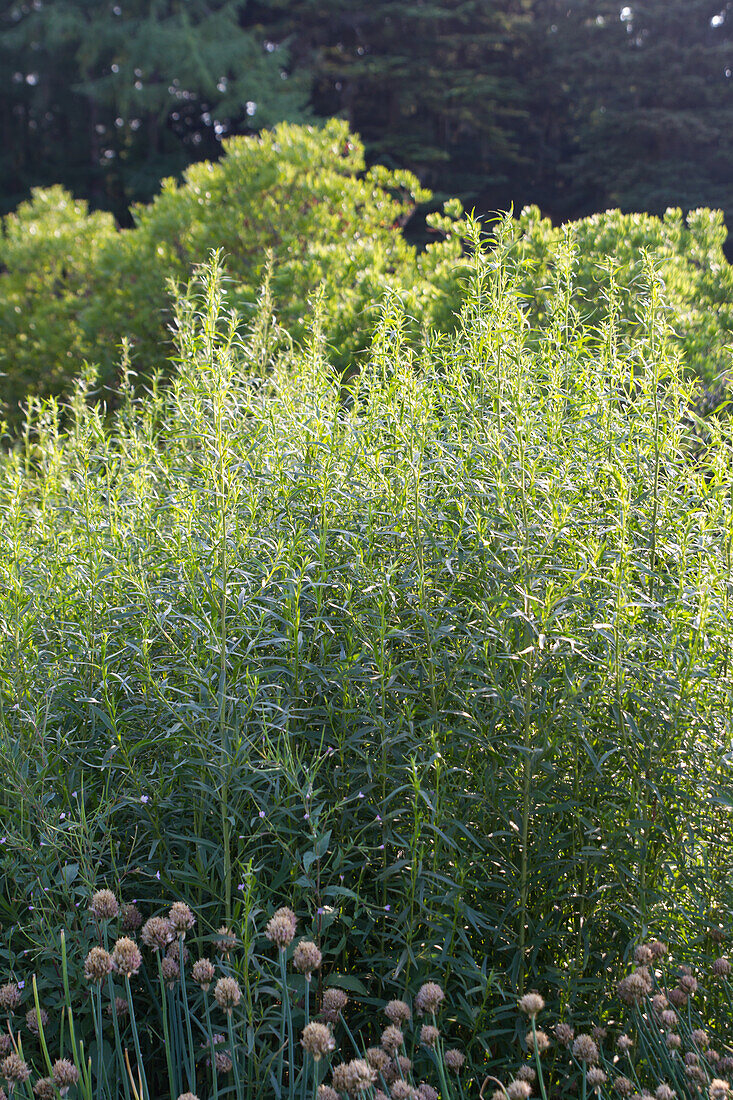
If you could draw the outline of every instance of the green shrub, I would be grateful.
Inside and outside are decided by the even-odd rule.
[[[669,938],[692,938],[713,901],[727,909],[730,862],[727,754],[733,693],[730,662],[731,430],[714,419],[704,465],[691,447],[683,415],[691,394],[681,378],[658,277],[649,264],[634,301],[643,323],[631,336],[620,326],[614,298],[599,330],[584,326],[568,305],[574,288],[561,282],[543,329],[530,332],[513,276],[513,226],[507,222],[488,256],[474,243],[471,281],[456,333],[431,334],[415,348],[396,297],[388,295],[365,368],[345,396],[329,362],[318,301],[302,352],[271,345],[266,295],[247,333],[233,324],[219,267],[177,309],[179,371],[171,386],[138,401],[126,387],[110,431],[79,386],[63,430],[53,403],[36,413],[21,446],[0,460],[0,747],[5,771],[0,803],[0,963],[11,970],[23,952],[44,953],[54,913],[72,914],[101,878],[146,905],[185,897],[212,931],[220,915],[240,929],[249,880],[257,909],[287,898],[300,912],[334,921],[334,965],[373,992],[397,994],[439,971],[453,991],[456,1025],[476,1066],[484,1049],[514,1033],[513,998],[542,973],[548,1003],[592,1010],[613,967],[652,921]],[[554,262],[572,278],[573,251],[563,246]]]
[[[134,368],[147,379],[167,366],[174,349],[170,329],[173,313],[172,282],[187,284],[194,264],[204,261],[214,247],[223,249],[232,283],[229,305],[251,318],[270,250],[275,257],[272,287],[279,318],[299,340],[307,327],[308,297],[323,283],[324,329],[340,369],[349,365],[370,340],[382,293],[390,286],[404,295],[407,311],[423,321],[429,320],[447,270],[460,251],[459,240],[435,244],[420,258],[399,231],[417,202],[429,197],[411,174],[379,168],[365,171],[362,146],[342,122],[332,121],[319,129],[283,124],[258,136],[225,141],[226,154],[218,163],[202,162],[189,167],[182,183],[164,180],[160,195],[149,205],[135,208],[135,229],[114,232],[108,215],[90,215],[59,188],[36,192],[32,202],[7,218],[0,257],[6,269],[0,276],[0,367],[6,374],[0,393],[12,420],[17,419],[17,402],[25,396],[68,393],[83,358],[96,365],[110,401],[119,383],[120,347],[124,336],[130,340]]]

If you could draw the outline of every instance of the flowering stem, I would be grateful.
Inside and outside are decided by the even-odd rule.
[[[227,1012],[227,1020],[230,1050],[235,1080],[235,1084],[237,1100],[242,1100],[241,1084],[239,1070],[238,1058],[234,1040],[233,1015],[231,1008]]]
[[[138,1065],[138,1074],[141,1084],[143,1100],[150,1100],[150,1096],[144,1067],[141,1054],[138,1031],[135,1018],[133,1001],[130,984],[129,975],[125,974],[124,978],[134,1042],[136,1057]]]
[[[310,980],[306,976],[305,985],[304,1022],[304,1026],[307,1027],[309,1023]],[[302,1100],[306,1100],[309,1062],[309,1058],[306,1053],[304,1060],[302,1082]],[[314,1074],[317,1079],[317,1064],[313,1058],[314,1066]]]
[[[186,987],[184,953],[184,936],[179,933],[179,969],[183,1011],[185,1015],[187,1037],[188,1045],[187,1074],[189,1089],[194,1093],[196,1088],[194,1047]]]
[[[287,1022],[289,1059],[288,1088],[288,1094],[292,1100],[294,1096],[294,1066],[295,1062],[294,1055],[293,1033],[292,1018],[285,962],[285,951],[281,948],[279,955],[283,996],[283,1006],[285,1018]]]
[[[218,1075],[216,1063],[210,1014],[210,1009],[208,999],[208,992],[204,989],[203,994],[208,1042],[210,1053],[212,1074],[213,1100],[218,1100]]]
[[[582,1100],[587,1100],[587,1064],[584,1060],[583,1065],[583,1081],[582,1096]]]
[[[175,1086],[172,1062],[171,1058],[170,1039],[166,988],[162,968],[162,961],[159,952],[155,952],[158,970],[161,1002],[161,1011],[163,1027],[167,1068],[171,1098],[175,1093]]]
[[[533,1044],[538,1077],[542,1098],[542,1100],[547,1100],[547,1096],[544,1081],[540,1053],[538,1047],[536,1035],[536,1017],[532,1015],[531,1019],[533,1039]]]
[[[125,1100],[131,1100],[128,1078],[123,1055],[123,1051],[120,1033],[115,993],[112,976],[111,974],[107,977],[111,1011],[115,1036],[115,1043],[120,1072],[125,1096]]]
[[[40,1005],[37,987],[36,975],[34,974],[32,978],[32,985],[36,1016],[38,1027],[38,1036],[44,1059],[49,1075],[53,1074],[52,1064],[49,1055],[43,1027]]]

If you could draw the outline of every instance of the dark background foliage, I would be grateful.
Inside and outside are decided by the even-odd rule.
[[[129,203],[151,198],[163,176],[178,173],[193,160],[217,157],[224,136],[252,132],[277,121],[341,115],[364,137],[369,159],[414,171],[437,195],[458,194],[480,213],[533,202],[554,218],[576,217],[613,206],[662,214],[667,206],[733,208],[733,133],[731,5],[720,0],[490,0],[376,0],[369,4],[345,0],[164,0],[28,0],[7,5],[0,17],[0,78],[4,99],[0,161],[0,208],[10,211],[36,186],[59,183],[129,225]]]

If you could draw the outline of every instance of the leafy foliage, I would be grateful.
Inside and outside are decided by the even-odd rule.
[[[515,1035],[514,997],[542,974],[549,1003],[577,1015],[593,1011],[614,967],[650,925],[672,938],[693,939],[713,904],[727,914],[730,873],[728,748],[731,726],[731,426],[710,421],[711,447],[702,457],[691,447],[683,414],[690,397],[667,324],[661,279],[649,260],[634,290],[635,330],[621,326],[621,299],[613,290],[597,326],[585,326],[573,307],[575,254],[569,241],[554,248],[556,291],[536,332],[528,324],[513,226],[507,219],[487,254],[473,223],[470,281],[456,331],[411,344],[401,304],[389,293],[363,371],[344,392],[327,356],[323,302],[315,301],[302,351],[272,343],[271,305],[266,293],[246,332],[228,312],[230,286],[216,264],[177,306],[179,372],[169,387],[138,401],[127,383],[110,432],[79,383],[65,431],[53,402],[34,413],[24,443],[0,461],[0,705],[5,784],[0,796],[2,963],[12,970],[23,951],[45,956],[55,913],[73,914],[94,885],[115,885],[145,906],[185,896],[211,933],[221,915],[242,935],[250,912],[288,901],[315,922],[329,916],[335,966],[369,998],[400,993],[437,973],[453,990],[455,1021],[474,1064]]]

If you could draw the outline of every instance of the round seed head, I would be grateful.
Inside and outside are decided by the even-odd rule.
[[[676,1100],[676,1094],[672,1088],[665,1083],[661,1083],[657,1088],[655,1092],[656,1100]]]
[[[709,1045],[710,1040],[706,1032],[701,1029],[696,1029],[692,1031],[691,1036],[696,1046],[704,1051]]]
[[[11,982],[0,987],[0,1010],[10,1013],[20,1005],[21,995],[20,987],[15,983]]]
[[[661,941],[657,939],[649,942],[648,945],[654,959],[658,960],[666,956],[668,949],[667,945]]]
[[[192,975],[193,979],[201,988],[205,992],[207,992],[213,981],[215,974],[215,969],[211,961],[205,958],[201,958],[194,963],[192,970]]]
[[[595,1026],[592,1030],[592,1036],[596,1042],[601,1043],[606,1039],[607,1035],[607,1030],[603,1027],[599,1026]]]
[[[665,1043],[669,1050],[678,1050],[681,1046],[681,1040],[680,1036],[671,1031],[666,1034]]]
[[[543,998],[537,992],[529,992],[520,998],[518,1005],[520,1010],[531,1018],[535,1017],[541,1012],[545,1005]]]
[[[697,980],[690,974],[683,974],[680,978],[678,984],[681,989],[689,996],[691,996],[697,991],[698,985]]]
[[[549,1048],[550,1044],[549,1038],[545,1032],[540,1030],[526,1032],[525,1039],[529,1050],[534,1051],[541,1055]]]
[[[404,1037],[402,1030],[394,1025],[389,1025],[383,1032],[381,1038],[381,1046],[388,1054],[392,1055],[396,1054],[397,1050],[403,1045]]]
[[[218,1073],[228,1073],[232,1068],[232,1060],[230,1054],[224,1050],[218,1050],[214,1052],[214,1058],[216,1069]]]
[[[675,1007],[680,1008],[684,1007],[689,999],[688,994],[681,988],[677,986],[670,991],[668,996],[670,1001]]]
[[[179,965],[173,957],[165,956],[161,963],[161,969],[164,981],[169,989],[173,989],[177,983],[180,977],[180,969]]]
[[[453,1048],[445,1051],[444,1054],[444,1060],[447,1067],[458,1074],[465,1062],[465,1055],[458,1049]]]
[[[293,958],[293,964],[298,971],[304,974],[309,980],[312,973],[321,966],[322,958],[322,953],[314,942],[301,940],[297,945],[294,951]]]
[[[55,1083],[60,1090],[67,1089],[79,1081],[79,1072],[74,1063],[67,1059],[57,1059],[53,1065],[53,1079]]]
[[[340,988],[333,987],[325,990],[322,1001],[321,1011],[323,1016],[329,1021],[335,1023],[345,1008],[348,1002],[348,995]]]
[[[120,974],[127,977],[137,974],[142,964],[142,955],[136,943],[128,937],[122,937],[116,941],[112,954],[113,965]]]
[[[510,1100],[527,1100],[531,1095],[531,1085],[526,1081],[518,1078],[509,1082],[506,1088],[507,1095]]]
[[[717,977],[727,977],[731,972],[731,964],[727,957],[723,956],[714,961],[711,968],[712,974]]]
[[[236,937],[232,931],[224,925],[218,929],[215,941],[215,946],[218,953],[227,956],[233,950],[236,945],[237,941]]]
[[[418,1087],[417,1092],[418,1092],[419,1100],[438,1100],[438,1093],[431,1085],[423,1081]]]
[[[606,1082],[607,1077],[604,1071],[599,1066],[592,1066],[588,1069],[586,1077],[588,1085],[592,1088],[598,1089]]]
[[[184,935],[194,927],[195,923],[195,918],[193,913],[189,906],[179,901],[172,904],[169,914],[169,921],[176,935]]]
[[[166,951],[166,955],[176,961],[180,967],[181,959],[180,945],[178,940],[175,940],[170,943]],[[190,953],[184,944],[183,951],[183,962],[184,966],[189,962]]]
[[[265,933],[267,939],[283,950],[289,946],[295,936],[297,925],[297,920],[293,911],[287,907],[282,907],[276,911],[267,923]]]
[[[572,1052],[575,1058],[579,1061],[590,1064],[594,1064],[598,1062],[599,1054],[597,1045],[590,1035],[580,1034],[574,1041],[572,1047]]]
[[[634,1086],[631,1080],[624,1076],[618,1076],[614,1082],[614,1089],[621,1097],[629,1097],[634,1091]]]
[[[26,1013],[25,1018],[28,1029],[33,1035],[37,1036],[40,1034],[40,1026],[44,1027],[47,1025],[49,1017],[47,1012],[42,1007],[40,1011],[40,1025],[39,1027],[39,1017],[36,1008],[32,1007]]]
[[[318,1087],[317,1100],[340,1100],[339,1094],[337,1093],[335,1089],[328,1085],[323,1084]]]
[[[640,967],[620,980],[617,984],[617,991],[620,999],[627,1005],[639,1005],[651,991],[653,986],[649,972],[645,967]]]
[[[3,1059],[0,1063],[0,1077],[6,1080],[10,1086],[27,1081],[30,1076],[30,1070],[26,1062],[16,1053],[12,1053]]]
[[[107,921],[117,917],[120,911],[119,904],[115,895],[110,889],[102,889],[93,894],[90,904],[90,909],[97,919],[103,921]]]
[[[37,1080],[33,1087],[33,1091],[38,1100],[54,1100],[57,1091],[53,1077],[45,1077]],[[5,1095],[3,1089],[3,1096]]]
[[[518,1079],[526,1081],[532,1084],[536,1079],[536,1072],[530,1065],[526,1064],[520,1067],[516,1075]]]
[[[427,982],[421,986],[415,998],[415,1005],[419,1014],[422,1015],[437,1012],[445,997],[444,991],[438,983],[432,982]]]
[[[634,958],[636,963],[645,966],[650,966],[654,959],[654,955],[650,947],[646,944],[642,944],[637,946],[634,952]]]
[[[187,1092],[178,1096],[177,1100],[199,1100],[199,1098],[194,1094],[190,1092]]]
[[[142,915],[138,907],[133,903],[127,903],[122,906],[121,915],[121,927],[122,931],[129,932],[136,931],[142,926],[143,920]]]
[[[385,1014],[392,1024],[399,1026],[406,1024],[410,1020],[411,1012],[409,1005],[403,1000],[390,1000],[385,1007]]]
[[[222,977],[217,981],[214,992],[214,996],[219,1007],[229,1013],[240,1003],[241,997],[241,990],[236,980],[231,977]]]
[[[114,1005],[116,1013],[119,1018],[125,1018],[129,1013],[129,1006],[126,999],[118,996],[114,1001]],[[107,1013],[111,1018],[113,1014],[111,1002],[107,1007]]]
[[[335,1041],[330,1029],[327,1025],[316,1022],[311,1022],[302,1031],[301,1044],[306,1052],[310,1054],[317,1063],[321,1058],[335,1050]]]
[[[616,1043],[617,1048],[623,1053],[627,1053],[633,1046],[633,1040],[628,1035],[624,1033],[617,1038]]]
[[[87,955],[84,965],[84,976],[87,981],[91,983],[101,983],[113,969],[113,963],[112,958],[106,950],[100,947],[93,947]]]
[[[369,1047],[366,1052],[366,1058],[370,1065],[374,1068],[377,1073],[382,1073],[386,1068],[389,1063],[390,1059],[389,1055],[380,1047]]]
[[[390,1094],[393,1100],[409,1100],[412,1094],[412,1087],[405,1081],[401,1079],[397,1079],[392,1085],[390,1089]]]
[[[435,1027],[431,1025],[422,1025],[420,1032],[420,1041],[423,1046],[430,1048],[434,1048],[440,1036],[439,1030]]]
[[[375,1072],[364,1059],[354,1059],[347,1064],[349,1072],[349,1095],[354,1096],[366,1091],[373,1085],[376,1079]]]
[[[147,920],[142,928],[141,936],[143,944],[155,951],[164,952],[174,937],[174,930],[168,918],[152,917]]]
[[[708,1092],[709,1096],[709,1100],[728,1100],[730,1093],[730,1086],[728,1082],[724,1080],[716,1078],[711,1081]]]
[[[10,1053],[13,1048],[12,1040],[10,1034],[6,1033],[0,1032],[0,1057],[3,1057]]]
[[[395,1061],[403,1077],[408,1076],[412,1070],[412,1062],[407,1056],[398,1054],[395,1058]]]
[[[667,1009],[661,1013],[660,1020],[663,1025],[667,1028],[676,1028],[678,1021],[677,1013],[672,1009]]]
[[[575,1034],[572,1026],[563,1022],[559,1022],[555,1027],[555,1037],[562,1045],[567,1047],[572,1043]]]

